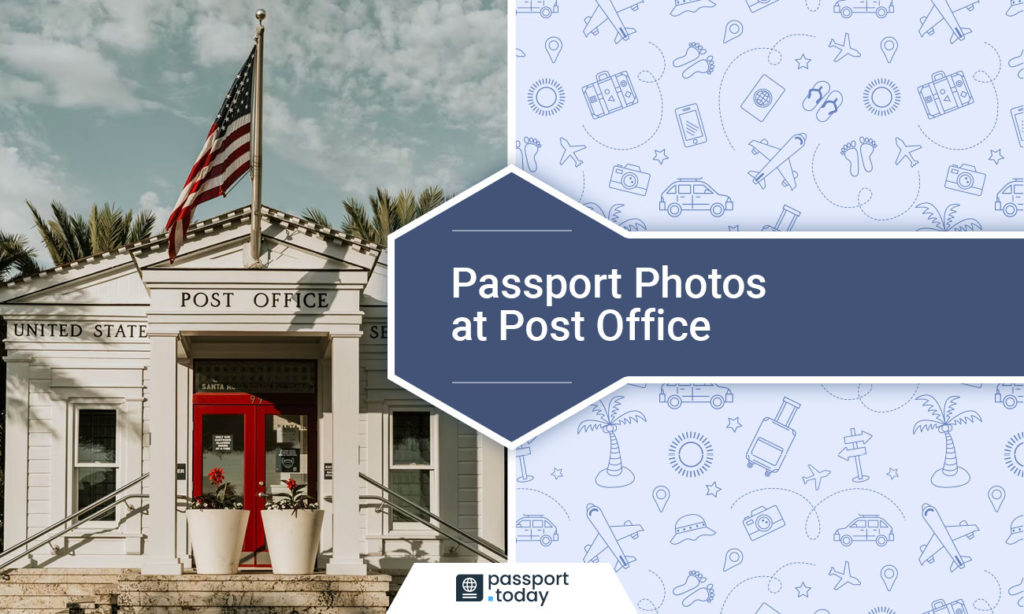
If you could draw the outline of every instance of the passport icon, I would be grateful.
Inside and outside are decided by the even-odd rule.
[[[741,105],[743,110],[762,123],[778,102],[785,91],[784,87],[767,75],[762,74],[748,94]]]

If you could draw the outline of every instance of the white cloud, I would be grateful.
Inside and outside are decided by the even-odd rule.
[[[142,211],[151,211],[156,217],[157,227],[157,231],[163,228],[165,223],[170,216],[171,208],[167,206],[162,206],[160,197],[155,191],[147,191],[140,196],[138,202],[138,208]]]
[[[64,187],[66,181],[62,173],[48,162],[34,159],[29,150],[15,135],[0,133],[0,177],[4,178],[0,183],[0,227],[6,231],[25,235],[37,250],[37,255],[46,260],[45,253],[25,203],[30,200],[40,211],[47,211],[52,200],[66,200],[72,196],[71,191]]]
[[[135,84],[121,77],[116,64],[102,56],[97,50],[46,38],[38,34],[10,33],[0,45],[0,59],[15,70],[38,79],[34,85],[23,84],[17,89],[0,88],[0,96],[7,100],[24,99],[29,102],[47,104],[67,108],[86,108],[93,107],[114,111],[136,111],[157,106],[156,104],[139,98],[134,94]]]

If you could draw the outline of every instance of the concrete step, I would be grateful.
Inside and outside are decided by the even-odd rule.
[[[117,580],[107,583],[88,583],[70,582],[64,583],[56,582],[34,583],[0,583],[0,597],[23,595],[29,596],[36,595],[46,595],[91,596],[101,594],[116,594],[118,590]]]
[[[117,614],[264,614],[385,614],[387,609],[383,606],[363,607],[344,607],[322,606],[299,607],[249,606],[217,607],[180,607],[170,606],[166,607],[152,606],[137,607],[133,606],[118,606]],[[67,614],[66,609],[62,614]]]
[[[256,582],[249,580],[230,579],[215,581],[207,580],[205,576],[191,576],[192,580],[188,581],[138,579],[122,580],[117,583],[118,590],[124,592],[219,592],[242,591],[272,592],[277,591],[297,591],[320,592],[324,591],[345,592],[379,592],[386,593],[390,585],[387,580],[340,580],[326,579],[309,580],[287,579],[287,576],[279,576],[275,578]]]
[[[244,606],[308,607],[314,606],[339,608],[373,606],[387,607],[389,603],[386,593],[360,592],[306,591],[297,590],[293,591],[263,592],[242,591],[220,592],[123,592],[118,595],[118,606],[160,606],[233,607]]]

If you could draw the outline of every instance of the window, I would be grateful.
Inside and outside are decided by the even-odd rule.
[[[117,411],[112,409],[80,409],[78,413],[75,454],[76,510],[80,510],[110,494],[117,488]],[[112,510],[92,520],[96,521],[116,521],[116,510]]]
[[[436,474],[435,453],[435,420],[431,413],[424,411],[396,411],[391,413],[391,428],[389,482],[389,488],[414,504],[433,512],[434,498],[432,494]],[[396,512],[392,522],[412,522],[411,518],[407,515]],[[412,516],[428,519],[424,514],[416,513]],[[403,501],[396,501],[396,505],[402,505]]]

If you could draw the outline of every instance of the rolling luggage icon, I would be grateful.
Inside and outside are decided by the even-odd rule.
[[[797,433],[789,426],[801,404],[785,396],[775,418],[767,417],[763,419],[747,451],[746,456],[748,467],[759,466],[764,469],[766,477],[779,471],[786,457]]]

